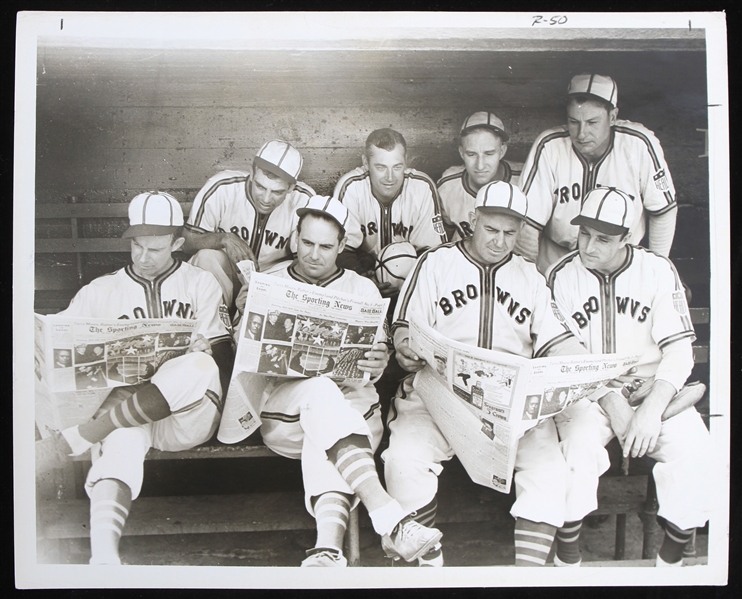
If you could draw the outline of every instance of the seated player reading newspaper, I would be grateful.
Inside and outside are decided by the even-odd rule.
[[[307,510],[316,518],[317,538],[315,546],[302,563],[302,567],[344,567],[348,563],[342,552],[343,540],[351,511],[360,499],[367,509],[375,531],[382,536],[382,544],[389,556],[411,561],[428,552],[443,536],[438,530],[420,525],[383,488],[376,472],[374,453],[380,441],[383,429],[378,395],[373,383],[384,371],[389,359],[388,346],[378,341],[357,364],[359,369],[371,375],[371,381],[359,388],[341,387],[329,378],[318,376],[307,378],[273,378],[268,384],[260,403],[261,432],[265,445],[280,455],[301,460]],[[368,279],[336,265],[336,257],[345,248],[348,211],[338,200],[316,195],[298,209],[297,258],[272,275],[375,299],[380,297],[377,287]],[[247,289],[245,285],[236,300],[238,310],[244,311]],[[320,373],[319,365],[314,365],[314,373]]]
[[[143,463],[150,446],[167,452],[192,448],[210,439],[218,426],[222,404],[222,389],[227,387],[234,357],[228,314],[219,285],[211,273],[174,258],[172,254],[182,246],[183,213],[176,199],[166,193],[151,192],[137,195],[129,205],[130,228],[122,236],[131,240],[131,264],[113,273],[100,277],[81,289],[61,315],[97,318],[162,318],[170,301],[193,307],[172,317],[194,318],[199,325],[187,353],[163,363],[149,381],[112,390],[91,420],[59,432],[36,443],[37,469],[41,472],[61,466],[71,457],[92,449],[93,464],[87,476],[85,488],[91,500],[90,536],[91,540],[91,564],[120,564],[119,541],[132,501],[138,497],[143,482]]]
[[[640,457],[646,455],[657,461],[652,471],[656,485],[660,516],[665,520],[665,536],[657,557],[656,566],[682,565],[683,548],[697,527],[705,525],[709,512],[708,476],[710,460],[710,435],[693,405],[703,396],[706,387],[700,383],[685,384],[693,366],[692,342],[695,338],[682,283],[671,261],[653,252],[629,243],[629,232],[641,201],[612,187],[597,188],[587,195],[580,212],[570,223],[579,227],[577,250],[568,254],[550,270],[549,279],[555,301],[575,336],[593,353],[631,353],[643,355],[630,382],[619,392],[601,390],[580,400],[555,418],[569,472],[565,524],[557,535],[556,565],[580,565],[579,536],[583,518],[597,507],[598,478],[610,465],[605,446],[616,434],[621,442],[624,456]]]

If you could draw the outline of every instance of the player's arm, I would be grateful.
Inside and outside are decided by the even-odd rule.
[[[661,213],[657,213],[647,212],[648,243],[649,249],[658,254],[667,257],[669,256],[673,241],[677,218],[677,205],[673,205],[669,210]]]
[[[236,235],[229,232],[198,232],[185,227],[184,232],[185,242],[183,246],[183,251],[188,254],[194,254],[198,251],[204,249],[211,249],[224,251],[233,263],[248,259],[255,261],[254,254],[247,243]]]
[[[398,326],[394,332],[394,345],[396,353],[396,358],[401,367],[410,372],[416,372],[422,369],[425,365],[426,361],[418,356],[409,346],[409,328],[405,326]]]
[[[361,371],[370,373],[371,378],[371,382],[375,382],[383,373],[388,363],[390,356],[389,349],[386,343],[381,342],[377,342],[369,350],[364,353],[364,359],[357,361],[357,366]]]

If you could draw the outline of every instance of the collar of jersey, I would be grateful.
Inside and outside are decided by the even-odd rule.
[[[130,278],[139,283],[148,286],[157,284],[171,275],[182,265],[182,261],[176,258],[174,258],[173,264],[165,271],[152,280],[147,279],[136,274],[133,269],[133,264],[129,264],[125,267],[125,271]]]
[[[609,144],[606,149],[603,155],[598,159],[592,163],[594,167],[598,167],[606,158],[610,153],[614,146],[615,131],[612,125],[609,138]],[[586,166],[591,163],[575,148],[570,139],[570,143],[573,153],[578,157],[582,164]]]
[[[471,187],[469,180],[468,172],[465,167],[462,173],[462,184],[466,192],[470,194],[472,197],[476,198],[477,194]],[[501,180],[509,183],[511,176],[511,170],[508,163],[504,161],[501,161],[500,164],[503,168],[503,176],[500,180],[496,178],[491,181],[496,181]],[[498,165],[498,172],[500,167]]]
[[[633,262],[634,250],[633,246],[629,244],[626,245],[627,250],[626,257],[623,263],[614,271],[606,275],[596,270],[585,268],[587,270],[595,276],[602,282],[606,280],[611,281],[616,279],[621,274],[626,271]],[[580,261],[581,265],[582,261]]]
[[[406,171],[403,176],[403,183],[400,188],[397,194],[386,204],[384,203],[375,196],[371,183],[369,171],[366,171],[366,176],[368,177],[369,187],[372,197],[378,202],[380,206],[385,207],[390,207],[393,203],[401,194],[404,188],[407,179],[410,174]]]
[[[476,266],[481,269],[491,269],[495,270],[506,264],[512,260],[513,252],[511,251],[508,256],[498,263],[490,264],[483,264],[474,258],[465,246],[463,239],[456,242],[456,245],[465,257]]]
[[[293,278],[298,281],[306,284],[324,287],[333,281],[339,278],[344,274],[344,268],[339,268],[327,278],[319,281],[316,283],[312,282],[297,272],[296,267],[297,259],[292,264],[287,267],[288,274]]]

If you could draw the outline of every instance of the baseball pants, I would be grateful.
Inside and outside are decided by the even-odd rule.
[[[171,415],[161,420],[137,427],[116,429],[101,442],[98,452],[93,449],[93,463],[86,480],[86,492],[90,495],[93,486],[102,479],[118,479],[130,487],[133,499],[137,498],[141,490],[144,459],[150,447],[165,451],[179,451],[192,448],[209,440],[216,430],[220,417],[220,413],[217,403],[221,393],[218,368],[211,356],[202,352],[192,352],[165,362],[149,381],[156,385],[170,406]]]
[[[692,407],[663,422],[655,450],[647,455],[657,461],[652,471],[656,485],[659,505],[658,515],[684,530],[703,526],[708,519],[710,510],[709,497],[709,470],[712,463],[710,436],[698,412]],[[608,417],[598,403],[583,398],[556,417],[560,445],[568,466],[566,521],[578,521],[597,508],[598,477],[607,470],[610,465],[605,445],[615,436]]]
[[[403,396],[395,396],[393,407],[397,414],[388,423],[391,433],[389,448],[382,455],[385,465],[385,479],[389,494],[399,502],[405,510],[412,512],[430,503],[437,493],[439,474],[443,471],[442,462],[451,459],[454,452],[411,384],[411,376],[403,381]],[[516,455],[514,479],[516,498],[510,512],[514,518],[523,518],[536,522],[544,522],[560,528],[564,522],[567,466],[560,451],[556,429],[552,419],[547,419],[529,431],[521,438]]]
[[[261,403],[261,432],[265,445],[275,452],[286,457],[301,460],[306,506],[310,514],[314,515],[311,499],[324,493],[333,491],[354,495],[353,491],[328,459],[326,452],[340,440],[354,434],[367,436],[373,451],[377,449],[383,430],[377,394],[372,384],[353,390],[342,391],[331,379],[322,377],[285,381],[276,380],[266,388]],[[353,508],[359,500],[355,498]]]

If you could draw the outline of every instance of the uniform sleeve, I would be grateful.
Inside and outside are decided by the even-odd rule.
[[[565,319],[552,297],[545,280],[536,270],[534,265],[528,265],[533,267],[533,272],[537,279],[535,287],[534,312],[531,316],[531,335],[534,340],[533,357],[542,357],[551,353],[556,346],[575,338],[566,323]]]
[[[201,334],[212,343],[231,339],[231,324],[228,309],[224,302],[221,289],[214,276],[206,271],[201,271],[195,281],[196,288],[197,306],[195,313],[198,323],[197,334]]]
[[[658,259],[659,266],[656,270],[654,278],[657,288],[655,299],[651,307],[652,329],[652,338],[663,352],[666,346],[682,339],[695,340],[695,335],[691,320],[684,290],[678,274],[671,262],[666,259]]]
[[[447,241],[440,208],[440,202],[437,190],[432,180],[426,175],[416,172],[409,183],[415,183],[416,215],[414,228],[410,235],[410,241],[419,253],[423,249],[434,248]]]
[[[553,193],[556,179],[555,174],[556,164],[551,149],[548,145],[550,135],[550,131],[546,131],[539,136],[534,143],[523,166],[520,181],[521,189],[528,198],[527,222],[538,231],[541,231],[551,218],[554,200]]]
[[[395,308],[392,329],[392,334],[398,327],[409,327],[409,315],[412,314],[426,322],[429,326],[434,327],[436,322],[436,316],[435,311],[437,303],[436,284],[434,276],[434,266],[429,259],[430,253],[424,253],[417,261],[410,274],[401,288]]]
[[[676,203],[674,184],[659,141],[653,133],[644,127],[638,126],[633,134],[640,139],[643,144],[644,151],[640,153],[641,159],[641,179],[642,199],[645,210],[651,214],[659,214],[673,209]]]
[[[565,325],[573,334],[578,339],[582,341],[582,337],[578,325],[570,316],[572,313],[572,306],[570,298],[570,293],[571,287],[568,274],[563,270],[554,271],[552,264],[551,270],[547,271],[548,282],[551,287],[552,299],[558,312],[564,320]]]
[[[74,317],[84,317],[95,318],[100,317],[99,309],[107,304],[104,297],[101,296],[97,285],[89,284],[79,290],[73,298],[68,308],[58,313],[59,316]]]
[[[223,208],[223,204],[220,189],[220,185],[225,183],[224,173],[220,173],[209,179],[203,187],[197,194],[192,205],[191,210],[185,224],[186,229],[196,232],[216,232],[220,226]]]

